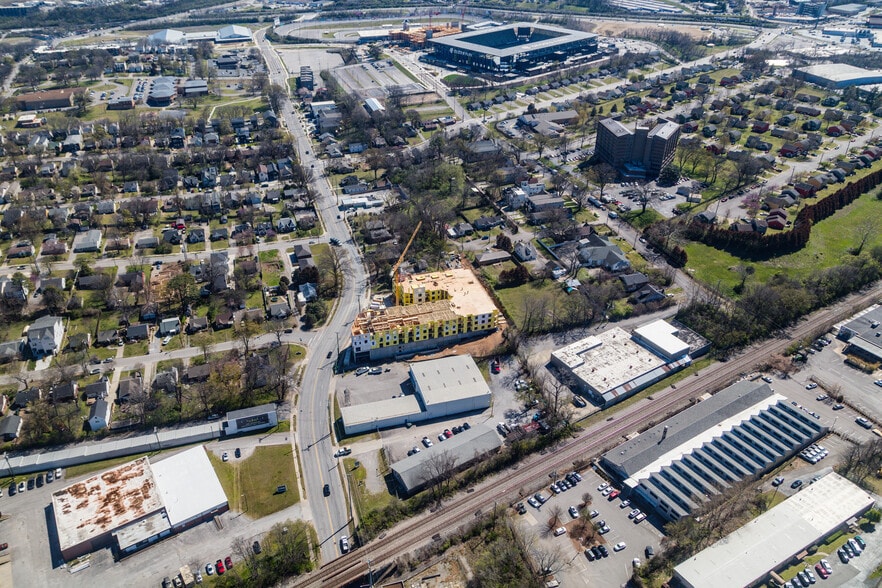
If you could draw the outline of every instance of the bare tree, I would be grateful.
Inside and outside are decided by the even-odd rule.
[[[547,522],[547,527],[549,531],[553,530],[559,525],[560,521],[563,511],[561,506],[559,503],[555,503],[549,510],[548,512],[550,516]]]
[[[858,244],[851,250],[852,254],[856,256],[860,255],[863,249],[870,238],[878,234],[879,224],[879,217],[872,216],[867,216],[855,225],[854,232],[854,236]]]
[[[540,547],[535,547],[531,554],[535,569],[536,576],[542,580],[557,573],[563,568],[564,560],[559,547],[556,546],[551,549],[547,549]]]
[[[447,450],[435,451],[424,463],[420,478],[422,482],[431,488],[432,492],[436,499],[438,507],[440,506],[444,491],[449,487],[449,482],[454,474],[457,460],[454,454]]]

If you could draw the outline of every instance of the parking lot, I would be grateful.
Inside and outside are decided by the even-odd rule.
[[[61,479],[10,497],[7,487],[3,488],[0,506],[4,519],[4,542],[9,542],[13,581],[15,586],[44,586],[61,585],[72,588],[94,586],[98,583],[108,586],[127,586],[134,588],[158,586],[163,577],[175,575],[181,566],[189,564],[193,572],[200,568],[205,576],[205,564],[230,555],[237,561],[232,545],[235,538],[242,537],[250,543],[259,538],[276,522],[303,518],[303,507],[299,504],[255,521],[238,513],[227,512],[219,517],[220,524],[205,523],[161,541],[120,561],[115,562],[109,549],[99,549],[86,558],[88,565],[79,571],[71,572],[65,567],[56,549],[50,547],[50,529],[55,525],[51,507],[51,493],[93,474],[88,474],[68,479],[66,473]],[[212,443],[206,446],[211,450],[232,449],[232,444],[222,445]],[[247,448],[243,438],[237,442]]]
[[[415,447],[423,449],[422,438],[427,437],[434,443],[438,442],[438,436],[446,429],[452,429],[467,422],[471,425],[482,423],[493,426],[500,421],[516,422],[529,418],[524,406],[516,397],[514,381],[520,377],[514,360],[502,358],[500,373],[490,374],[488,382],[492,395],[491,408],[479,413],[468,413],[441,420],[415,424],[409,428],[403,426],[379,431],[380,444],[373,444],[365,440],[357,440],[352,444],[343,439],[341,443],[351,445],[354,454],[374,454],[381,447],[385,450],[387,462],[393,463],[407,457],[407,453]],[[409,376],[409,362],[391,362],[378,365],[380,373],[363,373],[357,376],[355,371],[351,371],[337,379],[336,396],[340,406],[350,406],[392,398],[401,394],[413,394],[413,388]]]
[[[540,493],[548,500],[538,508],[527,505],[525,500],[526,514],[515,515],[523,530],[534,535],[541,546],[547,552],[560,551],[557,566],[551,566],[557,580],[563,585],[569,586],[624,585],[631,576],[634,557],[644,561],[647,545],[657,553],[662,536],[656,525],[662,522],[651,517],[637,524],[628,515],[635,508],[632,504],[622,508],[623,501],[618,497],[610,501],[596,489],[606,481],[591,469],[581,473],[583,480],[573,487],[555,495],[547,485]],[[588,544],[584,544],[575,535],[578,531],[578,521],[567,512],[570,506],[579,506],[586,491],[591,495],[592,502],[587,511],[596,510],[598,514],[592,519],[594,523],[604,522],[610,530]],[[561,511],[560,524],[567,528],[567,533],[557,536],[548,527],[551,511],[558,506]],[[608,556],[590,561],[584,552],[586,547],[600,544],[606,547]],[[626,548],[616,552],[613,547],[622,541]],[[560,472],[556,479],[561,479],[566,472]]]

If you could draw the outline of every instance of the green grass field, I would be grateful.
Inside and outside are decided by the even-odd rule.
[[[877,190],[863,196],[851,204],[813,226],[809,243],[806,247],[796,252],[753,263],[745,261],[726,252],[695,242],[688,242],[683,246],[688,255],[687,270],[702,282],[714,286],[720,285],[725,294],[732,296],[740,280],[734,269],[738,264],[751,263],[757,271],[748,283],[761,283],[778,273],[784,273],[795,278],[804,278],[816,271],[839,264],[843,259],[852,256],[848,251],[858,243],[855,227],[865,218],[880,218],[882,214],[882,201],[876,198]],[[865,252],[882,243],[882,233],[878,232],[866,243]]]
[[[291,445],[278,445],[274,446],[257,447],[252,455],[246,459],[236,460],[230,454],[230,461],[224,462],[218,457],[209,452],[209,457],[227,496],[231,510],[243,512],[254,518],[263,517],[293,505],[300,500],[298,485],[294,472],[292,450]],[[276,493],[276,488],[281,485],[287,485],[287,491],[283,493]]]

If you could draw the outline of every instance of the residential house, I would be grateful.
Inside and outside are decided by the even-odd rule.
[[[102,237],[101,231],[96,229],[88,231],[85,233],[78,236],[75,240],[73,248],[74,253],[89,252],[95,252],[99,251],[101,245]]]
[[[613,272],[623,271],[630,268],[630,263],[620,248],[612,243],[608,237],[593,234],[578,242],[578,257],[580,262],[587,267],[602,267],[607,270]]]
[[[181,324],[180,319],[176,317],[163,319],[160,323],[159,330],[159,336],[166,336],[179,334],[181,330]]]
[[[111,283],[111,279],[109,275],[102,273],[97,273],[89,276],[82,276],[77,279],[77,288],[81,290],[101,290],[108,287]]]
[[[483,252],[475,256],[475,266],[484,266],[511,260],[511,254],[505,251],[499,250],[492,250],[487,252]]]
[[[94,432],[103,429],[107,427],[111,419],[111,404],[103,400],[97,400],[90,408],[88,422],[90,430]]]
[[[269,309],[269,317],[272,319],[276,319],[278,320],[287,318],[291,314],[291,310],[287,303],[283,302],[279,302],[270,304]]]
[[[135,341],[146,340],[149,336],[149,329],[147,324],[136,324],[126,327],[125,339],[129,341]]]
[[[99,332],[95,342],[96,346],[107,346],[117,344],[119,341],[119,335],[116,329],[109,330],[104,330]]]
[[[179,374],[176,367],[173,367],[168,370],[156,374],[151,386],[154,391],[162,391],[171,394],[177,393],[179,382]]]
[[[48,394],[49,401],[54,403],[76,401],[79,387],[76,381],[70,381],[65,383],[59,384],[51,388]]]
[[[7,442],[15,440],[19,435],[22,427],[23,421],[21,417],[15,414],[12,414],[0,419],[0,436]]]
[[[29,326],[27,334],[27,344],[31,354],[35,357],[40,357],[58,352],[61,348],[62,341],[64,336],[63,322],[61,317],[53,316],[45,316],[38,319]]]
[[[188,383],[200,382],[207,381],[212,371],[212,365],[207,363],[202,365],[190,366],[184,373],[183,380]]]
[[[519,241],[519,242],[515,244],[513,252],[515,257],[519,260],[523,262],[534,260],[536,259],[536,249],[528,242]]]
[[[105,399],[109,394],[109,381],[106,376],[102,376],[98,381],[83,387],[82,391],[86,399],[89,400]]]
[[[188,334],[192,334],[207,329],[209,325],[207,317],[190,317],[187,323],[186,329]]]
[[[649,284],[649,279],[644,273],[639,272],[628,274],[618,276],[624,287],[626,292],[630,293],[638,290]]]
[[[22,339],[17,339],[1,343],[0,344],[0,363],[7,363],[11,361],[15,361],[21,359]]]
[[[38,388],[32,387],[32,388],[19,391],[15,394],[13,401],[10,407],[13,410],[18,410],[26,408],[30,404],[38,401],[42,399],[42,391]]]
[[[68,340],[68,349],[72,351],[79,351],[87,349],[91,346],[91,335],[88,331],[84,333],[78,333],[70,336]]]
[[[116,397],[118,402],[121,403],[127,402],[136,397],[140,396],[143,391],[143,383],[140,375],[135,375],[134,377],[124,378],[119,381]]]

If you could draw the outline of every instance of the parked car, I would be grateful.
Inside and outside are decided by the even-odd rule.
[[[575,506],[570,506],[568,510],[569,513],[571,517],[575,519],[579,517],[579,513],[577,507]]]
[[[793,482],[792,482],[790,487],[794,489],[798,488],[803,484],[802,480],[798,479]]]
[[[618,552],[623,550],[627,547],[625,542],[619,542],[613,547],[614,551]]]
[[[214,564],[210,563],[206,563],[205,568],[206,574],[210,576],[214,574],[215,570]]]
[[[559,527],[555,529],[554,534],[555,537],[562,535],[566,533],[566,528],[564,527]]]
[[[340,537],[340,549],[343,554],[348,553],[350,549],[350,545],[349,543],[348,536],[344,535]]]
[[[771,485],[776,487],[781,485],[784,481],[784,477],[780,476],[778,476],[773,481]]]
[[[215,569],[217,574],[220,575],[224,574],[226,570],[223,561],[219,558],[215,563]]]

